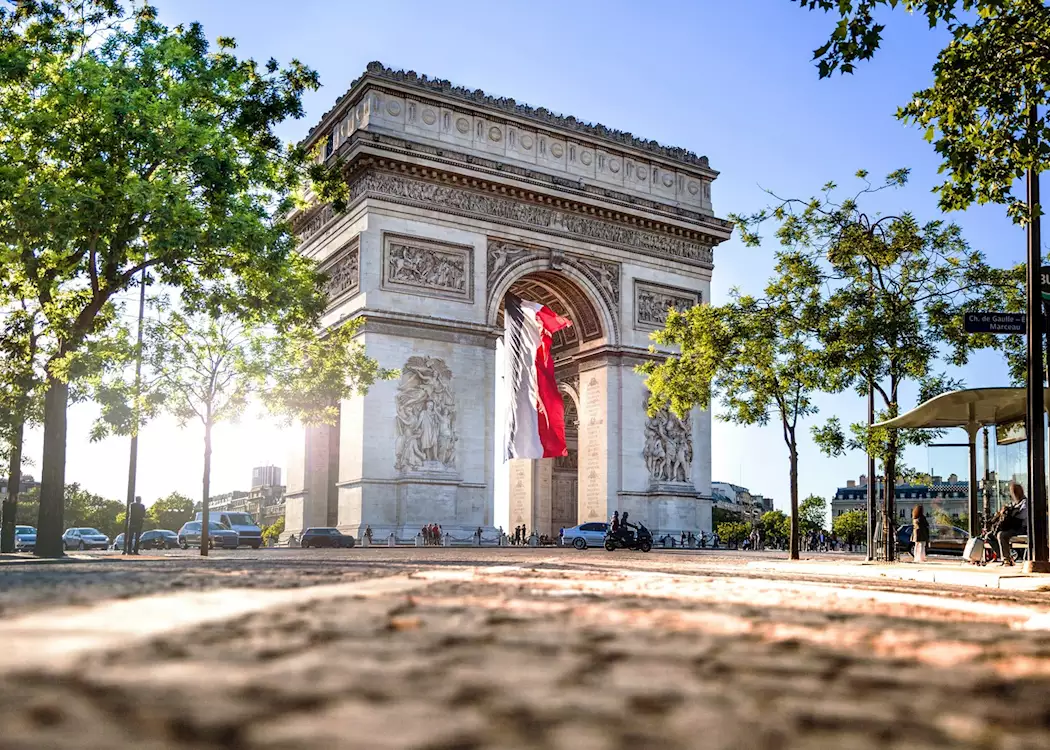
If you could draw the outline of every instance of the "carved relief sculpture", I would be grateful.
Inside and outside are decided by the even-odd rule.
[[[472,256],[473,248],[393,235],[384,235],[384,287],[389,288],[403,288],[414,293],[430,296],[440,296],[473,301]]]
[[[503,272],[510,267],[520,261],[538,255],[538,250],[496,238],[488,238],[487,276],[488,284],[490,288]]]
[[[456,429],[456,405],[451,383],[452,373],[443,360],[424,356],[413,356],[407,361],[403,369],[396,399],[396,421],[395,468],[400,472],[423,471],[450,471],[455,469],[457,436]]]
[[[355,294],[359,288],[359,247],[358,240],[356,239],[333,255],[332,259],[323,266],[322,270],[328,278],[325,284],[325,289],[330,305],[343,296]]]
[[[665,325],[669,309],[673,308],[678,311],[683,311],[696,305],[700,300],[700,295],[683,290],[636,283],[635,290],[635,323],[637,328],[648,329],[654,329],[661,328]]]
[[[662,482],[689,483],[693,453],[691,429],[691,420],[688,415],[683,421],[666,407],[647,420],[645,431],[645,441],[643,456],[650,475],[651,482],[656,483]]]

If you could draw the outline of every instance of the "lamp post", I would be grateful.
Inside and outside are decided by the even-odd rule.
[[[1024,567],[1031,572],[1050,572],[1050,563],[1047,530],[1048,516],[1046,485],[1045,439],[1044,420],[1043,319],[1041,301],[1041,233],[1039,174],[1033,166],[1027,173],[1027,195],[1029,214],[1027,230],[1027,287],[1026,291],[1027,333],[1027,417],[1028,437],[1027,448],[1029,489],[1028,510],[1029,559]],[[1038,115],[1034,105],[1029,108],[1029,128],[1034,134],[1038,129]]]

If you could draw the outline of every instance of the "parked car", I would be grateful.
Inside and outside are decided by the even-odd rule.
[[[970,537],[967,531],[957,527],[940,524],[930,524],[930,540],[927,547],[927,553],[932,554],[962,555],[966,544]],[[898,528],[897,535],[899,551],[911,554],[913,545],[911,540],[912,526],[908,524]]]
[[[64,550],[106,549],[110,543],[109,537],[94,528],[84,527],[66,529],[62,538]]]
[[[236,549],[239,544],[239,537],[237,532],[217,522],[209,522],[208,528],[209,542],[209,548],[217,548]],[[182,549],[187,549],[192,546],[201,546],[202,521],[191,521],[184,524],[177,534],[177,542]]]
[[[303,533],[300,540],[300,547],[305,548],[311,547],[350,548],[355,547],[355,540],[353,536],[343,534],[337,529],[333,527],[316,527],[306,529]]]
[[[114,540],[110,548],[114,550],[123,550],[124,540],[124,533],[120,533]]]
[[[154,529],[142,533],[140,537],[140,549],[174,549],[179,546],[178,536],[174,531],[162,529]]]
[[[239,533],[239,545],[249,545],[254,549],[259,549],[262,545],[262,532],[261,528],[250,514],[245,512],[220,512],[209,514],[209,521],[216,521]],[[203,512],[197,512],[195,521],[202,521]]]
[[[29,552],[35,550],[36,535],[37,533],[34,527],[22,525],[16,525],[15,530],[15,551],[24,551]]]
[[[588,522],[565,530],[563,536],[563,544],[570,544],[578,550],[583,550],[590,546],[602,547],[609,525],[601,522]]]

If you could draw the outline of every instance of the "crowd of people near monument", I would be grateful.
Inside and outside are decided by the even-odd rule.
[[[437,546],[441,544],[442,538],[442,533],[441,526],[435,523],[426,525],[421,529],[420,534],[423,540],[424,546]]]

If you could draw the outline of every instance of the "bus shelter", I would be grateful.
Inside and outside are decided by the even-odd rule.
[[[977,536],[981,531],[979,518],[977,468],[976,437],[981,428],[1025,421],[1026,415],[1026,388],[996,387],[958,390],[939,395],[893,419],[878,423],[874,427],[897,429],[905,428],[932,429],[955,427],[965,429],[968,438],[969,462],[968,504],[969,530],[970,536]],[[1050,389],[1044,389],[1044,411],[1050,410]]]

